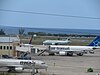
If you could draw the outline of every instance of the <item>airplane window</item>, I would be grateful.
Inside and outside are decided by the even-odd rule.
[[[42,63],[40,64],[44,64],[46,63]]]

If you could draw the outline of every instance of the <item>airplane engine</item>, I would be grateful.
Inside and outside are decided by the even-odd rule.
[[[60,50],[59,55],[67,55],[67,52],[63,51],[61,51]]]
[[[90,54],[94,54],[94,51],[89,51]]]
[[[16,71],[20,72],[24,70],[22,67],[18,67],[14,69],[16,70],[14,71]]]

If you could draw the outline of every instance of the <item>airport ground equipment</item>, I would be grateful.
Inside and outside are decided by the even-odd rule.
[[[42,52],[37,55],[39,56],[43,54],[43,53],[47,51],[48,50],[43,50]]]
[[[29,55],[28,57],[29,53],[28,52],[25,52],[21,53],[21,55],[17,58],[20,59],[27,60],[31,60],[31,57]]]
[[[88,67],[87,72],[93,72],[93,68],[89,68]]]

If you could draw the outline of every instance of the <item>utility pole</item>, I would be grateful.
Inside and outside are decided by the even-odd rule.
[[[9,46],[8,53],[10,56],[10,33],[9,36]]]

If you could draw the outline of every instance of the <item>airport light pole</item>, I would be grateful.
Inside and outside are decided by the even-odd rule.
[[[35,62],[33,62],[32,65],[32,75],[35,75]]]

